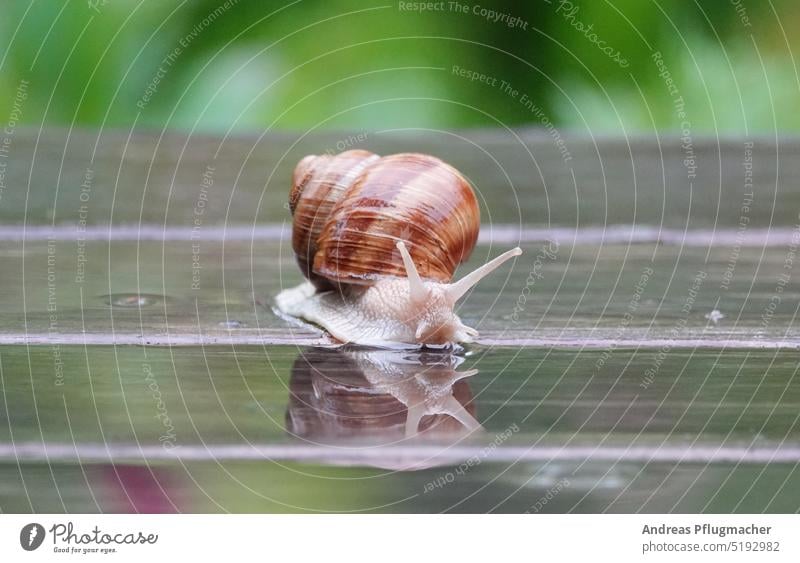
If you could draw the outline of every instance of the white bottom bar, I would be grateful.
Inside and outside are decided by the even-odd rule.
[[[229,561],[272,560],[334,563],[431,561],[472,562],[575,560],[592,561],[798,561],[800,540],[798,533],[799,515],[464,515],[288,515],[222,515],[1,515],[0,520],[0,561],[72,561],[86,559],[108,561],[193,561],[186,556],[205,561]],[[23,550],[23,545],[41,544],[33,551]]]

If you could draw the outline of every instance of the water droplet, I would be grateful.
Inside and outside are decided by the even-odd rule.
[[[165,300],[164,296],[155,294],[118,293],[120,294],[114,294],[102,296],[106,303],[114,307],[135,308],[140,308],[154,305]]]
[[[246,324],[238,320],[232,320],[220,321],[218,324],[221,328],[232,329],[245,328]]]

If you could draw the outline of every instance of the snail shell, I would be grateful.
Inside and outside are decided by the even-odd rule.
[[[309,156],[300,161],[295,171],[290,196],[290,207],[294,216],[292,242],[301,272],[321,290],[340,284],[371,284],[384,277],[405,277],[405,268],[395,244],[404,240],[422,278],[442,282],[450,282],[458,265],[467,259],[476,243],[480,224],[478,201],[468,181],[451,166],[432,156],[407,153],[381,157],[363,150],[352,150],[333,156]]]
[[[511,257],[521,254],[519,247],[505,253],[456,282],[450,284],[457,266],[468,258],[477,241],[480,224],[478,203],[470,185],[456,169],[432,156],[408,153],[380,157],[367,151],[353,150],[336,155],[308,156],[301,160],[294,172],[289,204],[293,215],[292,243],[299,267],[309,282],[282,292],[275,298],[278,312],[320,325],[339,341],[376,346],[416,344],[443,345],[454,342],[470,342],[478,332],[464,325],[454,312],[455,303],[477,283]]]
[[[290,209],[293,216],[292,243],[297,262],[304,276],[320,289],[331,288],[330,284],[324,276],[317,275],[312,269],[314,258],[318,250],[318,240],[334,206],[338,203],[344,191],[350,187],[365,167],[379,159],[378,155],[362,150],[352,150],[334,156],[328,155],[310,155],[302,159],[295,168],[289,200]]]

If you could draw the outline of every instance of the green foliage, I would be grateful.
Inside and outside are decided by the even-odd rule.
[[[795,111],[800,94],[800,80],[792,49],[800,8],[790,1],[754,2],[750,0],[641,0],[466,2],[439,2],[439,9],[419,12],[396,0],[370,2],[305,0],[288,4],[250,0],[143,1],[126,0],[46,1],[5,3],[0,21],[0,123],[13,113],[25,125],[55,124],[60,126],[174,128],[207,130],[444,128],[542,125],[544,118],[563,128],[604,132],[678,130],[682,125],[651,53],[659,51],[685,103],[695,133],[797,131],[800,119]],[[453,65],[485,75],[485,80],[474,82],[453,73]],[[20,81],[29,81],[26,100],[14,107]]]

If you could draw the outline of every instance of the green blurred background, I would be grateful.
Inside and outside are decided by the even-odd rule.
[[[134,0],[3,0],[0,18],[0,122],[8,114],[24,125],[174,129],[206,131],[498,127],[543,126],[551,122],[561,129],[613,134],[682,129],[673,104],[677,95],[685,99],[688,122],[695,133],[762,133],[796,131],[799,127],[800,80],[793,53],[797,50],[800,4],[795,0],[636,0],[476,2],[440,2],[424,12],[407,2],[300,0],[290,4],[257,0],[138,1]],[[670,93],[651,54],[659,50],[678,91]],[[472,81],[453,73],[453,65],[486,74],[486,82]],[[601,51],[601,46],[618,51],[623,64]],[[503,80],[518,94],[502,89]]]

